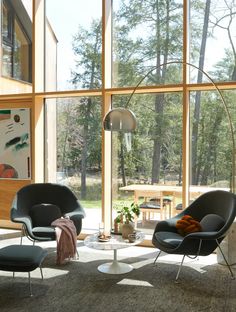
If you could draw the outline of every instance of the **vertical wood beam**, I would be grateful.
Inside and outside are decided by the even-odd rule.
[[[34,97],[32,108],[32,118],[31,116],[32,124],[32,182],[44,182],[44,102],[43,98],[39,97]]]
[[[111,78],[112,56],[112,46],[111,41],[112,35],[111,31],[112,27],[112,22],[111,18],[112,14],[112,9],[111,0],[103,0],[102,3],[102,69],[102,120],[106,113],[110,110],[111,106],[111,95],[105,92],[106,88],[111,88]],[[112,170],[111,147],[112,149],[111,140],[111,132],[106,132],[102,129],[102,220],[104,223],[105,229],[106,231],[110,230],[112,214]]]
[[[185,64],[189,61],[189,33],[188,29],[189,21],[189,0],[184,0],[183,3],[183,63],[184,61],[183,68],[183,125],[182,136],[183,140],[182,153],[183,168],[182,181],[183,179],[182,188],[182,197],[183,207],[187,207],[189,200],[189,191],[190,163],[190,159],[189,155],[190,151],[190,134],[189,136],[190,128],[190,114],[189,91],[187,85],[189,82],[189,66]]]
[[[45,28],[45,0],[33,0],[33,36],[32,59],[32,89],[33,93],[32,114],[31,118],[32,122],[32,178],[33,182],[44,182],[44,102],[43,98],[34,96],[36,92],[44,92],[44,64],[45,48],[44,44]]]
[[[33,0],[33,35],[32,58],[32,77],[33,89],[33,93],[38,92],[44,92],[44,71],[45,65],[44,67],[45,47],[45,0]]]

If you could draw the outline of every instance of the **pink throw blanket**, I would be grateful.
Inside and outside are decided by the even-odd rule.
[[[74,258],[76,254],[77,248],[76,250],[77,242],[77,235],[75,226],[72,220],[71,220],[67,218],[61,218],[54,221],[53,221],[51,225],[56,227],[55,228],[56,232],[57,248],[57,264],[63,264],[65,259],[69,258]]]

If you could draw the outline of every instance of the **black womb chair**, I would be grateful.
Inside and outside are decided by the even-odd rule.
[[[37,241],[51,241],[56,239],[55,227],[51,227],[51,223],[58,218],[62,217],[69,217],[75,224],[77,235],[81,232],[82,224],[82,220],[85,216],[84,210],[74,194],[67,186],[58,184],[48,183],[35,183],[23,187],[16,193],[11,210],[11,221],[19,223],[22,223],[22,229],[21,244],[24,232],[28,238],[34,242]]]
[[[177,282],[185,256],[193,257],[210,255],[218,246],[223,257],[230,272],[232,278],[234,278],[233,273],[226,259],[220,246],[221,242],[227,234],[230,227],[235,219],[236,213],[236,195],[227,191],[217,190],[208,192],[200,196],[179,214],[172,218],[157,223],[156,227],[153,234],[152,241],[153,245],[160,250],[154,262],[155,264],[162,251],[171,254],[178,254],[183,255],[182,261],[179,267],[176,277]],[[184,237],[177,233],[176,224],[177,220],[181,219],[185,215],[190,215],[201,224],[202,231],[189,234]]]

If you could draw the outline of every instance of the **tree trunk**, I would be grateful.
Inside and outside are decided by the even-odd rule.
[[[182,157],[182,147],[180,150],[180,157],[179,168],[178,181],[178,185],[181,185],[182,181],[182,160],[183,162]]]
[[[164,105],[164,94],[157,94],[155,98],[155,130],[154,130],[156,134],[154,138],[153,148],[152,167],[152,177],[151,184],[158,183],[160,179],[161,159],[162,137],[162,124]],[[156,70],[157,84],[161,82],[161,80],[163,84],[165,80],[166,69],[166,65],[161,66],[161,52],[158,44],[157,43],[156,60]],[[164,49],[163,62],[166,63],[168,59],[169,41],[169,3],[167,0],[166,7],[166,18],[165,22],[166,30],[165,45]],[[156,21],[157,19],[156,28],[156,32],[157,42],[161,42],[161,35],[160,31],[161,27],[159,11],[158,6],[159,8],[159,1],[157,1],[157,10]]]
[[[83,130],[83,143],[81,161],[81,198],[84,199],[86,198],[86,184],[87,164],[87,156],[89,128],[89,116],[91,112],[92,100],[90,97],[88,99],[86,113]],[[95,75],[95,69],[96,63],[95,65],[95,61],[93,58],[91,65],[91,69],[90,84],[89,89],[93,89],[94,85]],[[94,51],[93,52],[95,56],[97,52],[97,47],[99,40],[99,29],[98,27],[96,34],[96,39],[94,47]]]
[[[197,165],[198,137],[198,129],[200,116],[200,112],[201,92],[199,91],[196,92],[195,101],[194,118],[193,122],[192,135],[192,183],[193,185],[197,185],[199,181],[199,175],[197,175],[198,167],[197,169],[198,163]],[[199,70],[203,70],[204,66],[205,55],[206,45],[208,30],[209,17],[210,11],[211,0],[207,0],[205,8],[204,21],[202,34],[202,38],[200,50],[199,64],[198,65],[199,69],[197,79],[197,83],[201,83],[202,81],[203,73]]]
[[[126,182],[125,167],[124,152],[124,146],[123,141],[124,139],[124,135],[121,134],[120,137],[120,147],[121,145],[120,154],[120,160],[121,172],[122,182],[123,186],[126,186]]]
[[[227,32],[230,43],[232,50],[234,61],[234,66],[233,68],[231,80],[234,81],[236,80],[236,52],[234,44],[235,40],[234,42],[231,32],[231,28],[230,27],[233,21],[233,16],[235,13],[232,9],[231,7],[230,12],[230,18],[229,23],[227,28]]]
[[[214,123],[212,126],[211,132],[209,135],[209,145],[207,150],[207,154],[204,160],[204,167],[202,171],[202,174],[201,185],[207,185],[208,183],[208,178],[212,169],[213,170],[215,169],[211,166],[215,164],[211,160],[216,158],[217,138],[218,130],[221,123],[222,122],[223,114],[222,110],[220,109],[216,114],[215,121],[214,119]]]
[[[158,94],[155,98],[155,115],[156,113],[155,123],[156,125],[154,131],[155,131],[155,135],[153,148],[152,169],[152,184],[157,183],[159,182],[160,178],[161,158],[162,137],[162,126],[161,126],[163,115],[163,109],[164,95],[162,94]]]
[[[86,182],[87,156],[87,152],[88,144],[87,146],[88,132],[88,124],[87,121],[83,128],[83,143],[81,157],[81,199],[86,199]],[[88,101],[91,101],[91,99],[88,99]]]
[[[67,146],[67,142],[69,135],[71,128],[70,130],[71,125],[70,121],[71,113],[69,106],[67,106],[66,111],[66,131],[63,142],[62,154],[61,165],[61,171],[65,172],[65,167],[67,167],[66,160],[66,156],[68,152],[66,148]]]

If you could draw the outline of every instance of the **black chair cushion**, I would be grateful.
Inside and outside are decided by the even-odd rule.
[[[56,238],[56,236],[55,227],[49,226],[47,227],[35,227],[32,229],[32,233],[39,238],[41,237],[42,238],[47,238],[53,240],[57,239]]]
[[[179,244],[181,244],[184,238],[180,234],[172,232],[162,231],[161,232],[157,232],[153,235],[155,235],[155,239],[162,245],[168,248],[175,248],[179,246]]]
[[[32,206],[30,209],[29,214],[32,220],[32,223],[33,227],[39,227],[37,226],[44,227],[50,226],[53,221],[61,217],[62,215],[60,209],[57,205],[46,203],[40,203],[42,204],[37,204]]]
[[[0,249],[0,270],[6,271],[21,272],[29,272],[35,269],[40,266],[41,263],[46,256],[47,255],[47,251],[38,246],[26,245],[12,245]]]
[[[202,218],[202,219],[200,222],[201,228],[202,226],[202,231],[205,232],[218,231],[223,227],[225,223],[224,219],[220,216],[216,214],[209,214]]]

